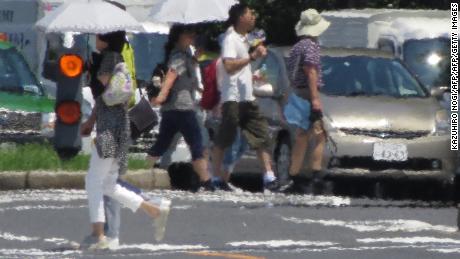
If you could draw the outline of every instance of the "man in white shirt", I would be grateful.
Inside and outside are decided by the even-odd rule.
[[[278,188],[278,183],[271,167],[271,159],[268,150],[270,150],[270,140],[268,132],[268,124],[260,112],[253,93],[253,83],[251,67],[251,62],[266,56],[267,52],[266,48],[262,45],[257,46],[253,52],[249,52],[250,45],[247,36],[248,32],[254,29],[256,17],[253,10],[243,4],[237,4],[232,7],[229,12],[229,23],[231,25],[225,34],[222,45],[222,62],[224,69],[222,76],[221,83],[222,121],[216,136],[213,157],[215,176],[220,177],[220,183],[215,187],[225,190],[230,190],[221,169],[225,150],[233,144],[239,127],[251,148],[255,149],[266,171],[264,175],[264,187],[270,190],[274,190]]]

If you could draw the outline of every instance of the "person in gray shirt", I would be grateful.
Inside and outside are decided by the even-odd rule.
[[[208,164],[204,154],[204,147],[202,141],[202,136],[196,114],[193,92],[198,85],[198,81],[196,71],[197,62],[193,57],[189,50],[194,41],[195,33],[192,26],[188,25],[174,25],[170,31],[169,38],[165,48],[165,58],[168,69],[160,91],[157,97],[152,99],[153,105],[162,105],[161,110],[161,119],[159,131],[159,135],[156,142],[148,152],[148,160],[153,166],[168,149],[177,133],[181,133],[189,147],[192,158],[192,164],[200,179],[200,184],[205,190],[212,191],[214,190],[209,173],[207,169]]]

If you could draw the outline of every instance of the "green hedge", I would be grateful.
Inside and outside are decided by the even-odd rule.
[[[54,150],[51,145],[45,144],[27,144],[15,146],[5,147],[0,149],[0,171],[33,171],[37,170],[54,171],[86,171],[88,168],[90,156],[88,155],[78,155],[73,159],[66,161],[61,161]],[[140,159],[129,159],[128,167],[130,170],[147,169],[148,167],[145,161]]]

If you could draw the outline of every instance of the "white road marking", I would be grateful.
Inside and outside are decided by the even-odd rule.
[[[428,249],[427,251],[433,252],[446,253],[444,254],[451,253],[460,253],[460,248],[436,248],[434,249]]]
[[[152,244],[124,244],[126,245],[121,245],[116,249],[106,253],[111,256],[116,256],[115,252],[125,252],[128,250],[133,250],[133,249],[146,251],[147,252],[182,252],[186,251],[207,250],[211,249],[207,246],[201,245],[178,245],[160,244],[156,245]],[[0,249],[0,255],[15,256],[21,258],[21,256],[50,256],[62,258],[61,256],[71,255],[76,254],[80,254],[83,252],[80,250],[76,250],[72,249],[61,251],[56,251],[44,250],[36,248],[21,249],[17,248],[12,248],[8,249]],[[69,241],[65,239],[59,238],[48,238],[43,241],[54,243],[60,245],[66,245]]]
[[[49,243],[53,243],[57,245],[62,245],[69,244],[70,242],[69,240],[62,238],[52,237],[54,238],[47,238],[42,241],[44,241]]]
[[[88,207],[86,206],[73,206],[69,205],[59,206],[36,205],[30,206],[16,206],[0,208],[0,212],[9,211],[17,211],[36,210],[51,210],[78,209]]]
[[[152,244],[122,244],[116,249],[114,250],[116,251],[130,249],[137,249],[149,251],[153,252],[166,251],[181,251],[198,250],[209,249],[209,247],[208,246],[200,245],[178,245],[160,244],[156,245]]]
[[[46,251],[39,249],[34,248],[28,249],[18,249],[12,248],[14,249],[0,249],[0,255],[18,256],[16,257],[19,258],[30,258],[30,256],[43,256],[55,256],[52,258],[56,258],[56,256],[62,256],[76,254],[80,254],[81,252],[82,251],[73,250],[56,252],[50,251]],[[59,257],[57,258],[61,258],[63,257]]]
[[[346,221],[331,219],[324,220],[302,219],[291,217],[290,218],[282,217],[283,220],[299,224],[319,224],[325,226],[330,226],[348,228],[360,232],[412,232],[432,231],[446,233],[453,233],[457,232],[457,228],[443,225],[433,225],[429,223],[421,221],[415,220],[406,220],[402,219],[392,220],[359,221]]]
[[[276,251],[280,253],[287,253],[291,254],[296,253],[315,252],[319,252],[324,253],[322,252],[339,251],[371,251],[375,250],[406,249],[428,249],[432,249],[442,247],[442,245],[437,244],[435,245],[404,245],[382,246],[364,246],[348,247],[342,246],[320,247],[313,247],[305,248],[307,247],[295,248],[290,247],[286,248],[277,249]],[[263,252],[265,248],[255,249],[257,248],[248,248],[244,249],[237,250],[244,252]]]
[[[20,241],[24,242],[37,241],[41,239],[42,238],[36,237],[30,237],[19,235],[15,235],[11,233],[5,232],[0,232],[0,238],[3,239],[11,241]]]
[[[315,247],[330,246],[337,245],[337,243],[328,242],[320,241],[307,241],[303,240],[299,241],[287,240],[270,240],[266,241],[251,241],[231,242],[226,244],[233,247],[256,247],[260,246],[268,248],[294,247],[309,247],[313,246]]]
[[[187,210],[193,208],[193,206],[189,205],[185,205],[181,206],[172,206],[172,209],[175,210]]]
[[[412,244],[460,244],[460,240],[450,239],[452,238],[443,238],[424,236],[419,236],[417,237],[404,237],[382,238],[371,238],[357,239],[357,242],[364,243],[391,243]]]
[[[83,200],[88,199],[84,190],[51,190],[36,190],[14,191],[6,191],[0,192],[0,203],[32,202],[44,202],[48,201],[65,202]]]

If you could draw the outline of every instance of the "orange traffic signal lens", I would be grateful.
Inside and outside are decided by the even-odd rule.
[[[7,34],[3,33],[0,33],[0,41],[6,41],[4,42],[8,41],[8,39]]]
[[[80,103],[79,103],[75,101],[66,101],[59,103],[56,109],[56,113],[58,118],[62,123],[67,124],[75,124],[79,122],[81,118],[81,112]]]
[[[60,58],[59,63],[60,70],[65,76],[70,77],[75,77],[79,76],[82,72],[83,68],[83,60],[77,55],[71,54],[67,54],[69,55],[64,55]]]

